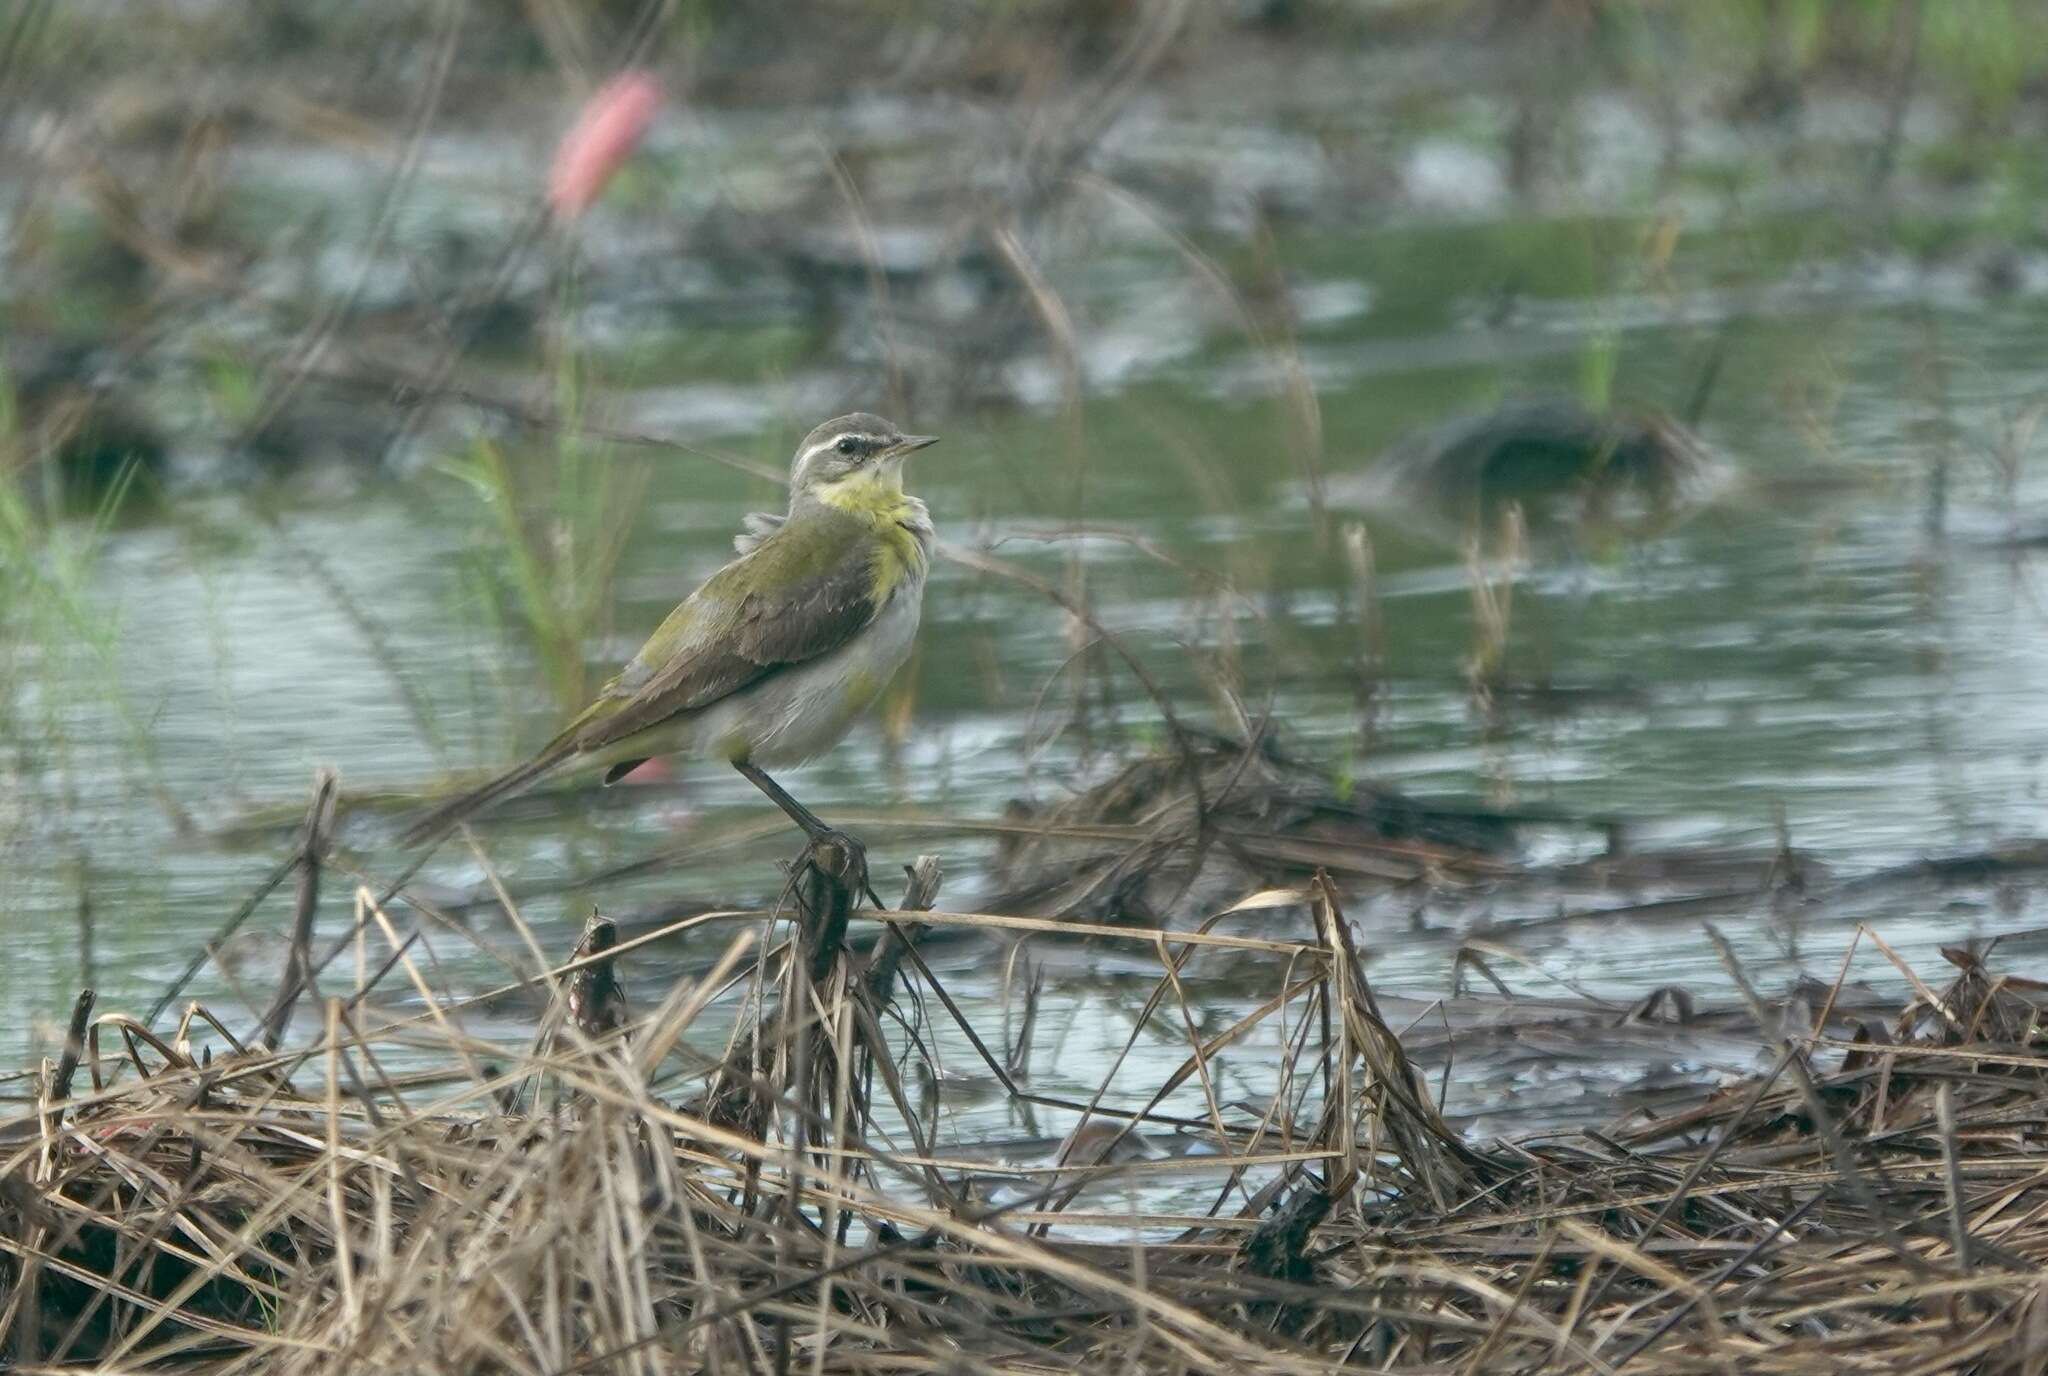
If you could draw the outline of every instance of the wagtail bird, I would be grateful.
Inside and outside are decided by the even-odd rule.
[[[935,442],[935,436],[908,435],[877,415],[856,412],[821,424],[804,439],[794,456],[787,513],[751,516],[734,544],[740,555],[713,574],[673,611],[598,698],[531,759],[432,811],[411,827],[400,842],[408,847],[435,840],[469,816],[561,767],[603,766],[608,785],[656,754],[689,753],[727,760],[815,840],[831,831],[762,770],[805,762],[832,746],[876,699],[908,657],[914,641],[935,531],[925,505],[903,489],[903,460]]]

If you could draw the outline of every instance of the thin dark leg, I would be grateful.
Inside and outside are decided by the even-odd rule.
[[[750,763],[734,761],[734,768],[765,795],[805,833],[812,847],[829,838],[845,846],[853,856],[858,888],[875,908],[885,907],[868,882],[864,848],[855,838],[828,825],[806,808],[763,771]]]
[[[813,841],[834,830],[806,808],[763,771],[747,762],[735,761],[733,766],[783,811]]]

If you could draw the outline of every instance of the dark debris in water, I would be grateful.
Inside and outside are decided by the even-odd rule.
[[[1658,410],[1595,412],[1569,398],[1542,397],[1510,401],[1488,412],[1456,418],[1399,441],[1380,457],[1359,488],[1366,505],[1388,504],[1429,513],[1460,528],[1489,525],[1512,503],[1530,518],[1638,530],[1655,529],[1685,514],[1719,481],[1725,467],[1685,423]]]
[[[994,868],[993,912],[1049,912],[1089,920],[1160,925],[1168,914],[1253,887],[1298,879],[1322,869],[1351,879],[1408,883],[1432,871],[1500,872],[1516,848],[1516,827],[1531,816],[1475,805],[1424,802],[1390,788],[1366,785],[1342,792],[1328,774],[1264,742],[1248,746],[1219,737],[1193,744],[1186,754],[1158,753],[1133,761],[1077,797],[1045,807],[1018,800],[1009,803]]]
[[[170,448],[165,432],[148,418],[132,395],[112,349],[15,335],[9,337],[0,353],[0,415],[10,419],[13,433],[0,438],[24,441],[20,458],[46,464],[52,481],[44,482],[29,474],[26,490],[50,495],[61,512],[92,512],[141,477],[147,487],[163,480]],[[0,480],[13,477],[4,471],[8,446],[0,443]]]

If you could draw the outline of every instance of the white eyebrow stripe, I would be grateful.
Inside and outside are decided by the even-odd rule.
[[[801,456],[804,462],[820,454],[836,452],[836,446],[841,439],[852,438],[860,442],[862,450],[878,449],[886,446],[887,442],[884,437],[864,432],[846,432],[820,441],[808,447]]]

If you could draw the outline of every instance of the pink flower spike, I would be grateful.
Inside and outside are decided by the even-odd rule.
[[[565,220],[576,218],[593,203],[616,171],[643,139],[661,103],[661,92],[653,77],[644,72],[627,72],[606,83],[584,106],[577,119],[559,143],[549,176],[548,201],[556,217]]]

